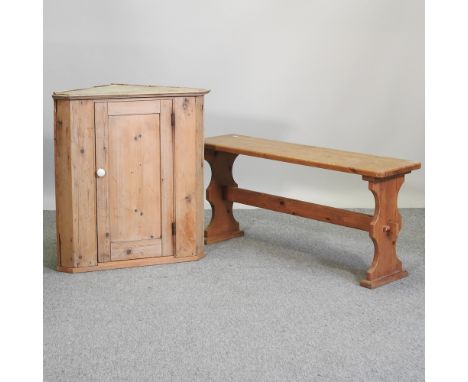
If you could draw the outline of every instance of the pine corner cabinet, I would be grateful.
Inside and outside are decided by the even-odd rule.
[[[54,93],[55,184],[56,196],[57,251],[57,270],[70,273],[196,260],[203,257],[203,212],[203,109],[204,95],[209,91],[202,89],[112,84],[98,87]]]

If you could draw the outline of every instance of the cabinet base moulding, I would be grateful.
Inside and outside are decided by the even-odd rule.
[[[166,264],[183,262],[199,260],[205,256],[204,251],[198,255],[194,256],[181,257],[169,256],[153,258],[149,258],[130,260],[113,261],[102,263],[98,263],[98,266],[76,267],[67,267],[57,266],[57,271],[68,273],[79,273],[112,269],[127,268],[138,267],[162,264]]]

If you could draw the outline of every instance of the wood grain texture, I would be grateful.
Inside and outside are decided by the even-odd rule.
[[[357,229],[369,231],[373,216],[338,208],[331,207],[303,201],[286,198],[234,187],[227,187],[224,191],[224,196],[227,201],[249,205],[302,217]]]
[[[162,239],[151,239],[147,240],[141,240],[125,242],[111,242],[111,252],[113,261],[120,260],[129,260],[152,257],[158,257],[162,255]]]
[[[195,145],[196,155],[195,160],[196,172],[195,177],[196,181],[195,188],[195,195],[196,205],[199,206],[196,210],[196,254],[201,254],[204,250],[204,184],[203,180],[204,174],[204,97],[200,96],[195,98],[196,126],[196,138]]]
[[[54,175],[56,180],[54,185],[55,189],[55,195],[57,195],[58,187],[57,180],[59,176],[60,171],[58,171],[57,164],[56,162],[61,148],[58,144],[57,131],[57,121],[58,117],[57,110],[57,106],[58,100],[53,100],[54,108],[53,112],[54,144]],[[59,267],[61,263],[60,256],[60,240],[59,231],[58,226],[59,228],[58,220],[59,222],[58,209],[56,205],[55,213],[56,221],[56,263]],[[56,204],[57,204],[58,200],[56,198]]]
[[[57,102],[57,111],[55,133],[56,193],[57,213],[58,249],[60,255],[60,264],[64,266],[80,267],[97,265],[96,248],[96,185],[94,175],[95,159],[94,106],[93,101],[77,101],[65,102]]]
[[[111,229],[111,241],[129,241],[142,240],[161,237],[161,205],[160,182],[160,168],[161,164],[160,151],[159,115],[136,115],[109,116],[108,175],[100,180],[109,182],[109,209]]]
[[[204,89],[159,88],[113,85],[85,92],[78,91],[54,98],[54,119],[57,213],[57,270],[70,273],[196,260],[203,256],[203,98]],[[104,169],[98,178],[96,171],[100,168]],[[178,132],[173,127],[173,113]]]
[[[167,264],[184,262],[189,261],[195,261],[200,259],[204,257],[204,253],[199,254],[201,255],[185,257],[165,256],[139,259],[129,260],[114,261],[99,263],[95,266],[77,268],[61,266],[57,266],[57,270],[61,272],[72,273],[81,273],[85,272],[107,270],[125,268],[140,267],[145,266]]]
[[[97,179],[97,227],[98,249],[98,262],[106,262],[111,260],[111,250],[109,202],[109,183],[107,178]],[[107,103],[95,103],[95,119],[96,141],[96,168],[109,169],[108,162],[109,135]]]
[[[132,114],[130,115],[139,114],[139,115],[146,114],[160,114],[160,101],[153,101],[155,100],[147,101],[133,101],[111,102],[108,103],[108,116]]]
[[[94,118],[94,102],[85,100],[83,101],[71,101],[72,135],[72,170],[74,193],[74,210],[76,214],[75,236],[79,250],[77,252],[76,266],[91,266],[97,263],[96,249],[97,245],[96,230],[96,180],[94,175],[95,167],[95,141]]]
[[[118,84],[111,84],[107,85],[104,85],[81,89],[77,89],[53,93],[53,99],[103,99],[126,98],[162,97],[175,97],[203,95],[208,93],[210,90],[181,87],[171,87],[151,85],[140,85]]]
[[[291,163],[343,172],[348,173],[352,173],[380,178],[385,178],[393,175],[404,174],[421,167],[421,163],[393,158],[392,158],[311,146],[283,142],[239,135],[225,135],[205,139],[205,147],[212,150],[276,160]]]
[[[374,288],[402,278],[408,275],[396,253],[396,242],[402,226],[402,220],[397,205],[398,193],[404,181],[404,176],[399,176],[384,181],[379,179],[375,180],[369,178],[369,189],[373,193],[375,200],[375,209],[374,216],[370,224],[370,229],[369,234],[374,244],[374,258],[371,266],[367,272],[366,279],[362,280],[360,285],[369,288]]]
[[[67,267],[73,267],[75,263],[74,259],[73,224],[73,203],[72,196],[71,149],[70,102],[58,100],[56,103],[54,134],[55,160],[55,187],[56,209],[57,252],[58,264]]]
[[[175,256],[179,257],[192,256],[196,256],[197,244],[197,240],[196,236],[199,231],[197,228],[197,209],[202,208],[199,204],[197,198],[197,183],[202,180],[197,178],[198,167],[197,158],[197,140],[195,102],[195,97],[174,98],[175,130],[175,201],[176,227],[176,247]]]
[[[240,136],[223,136],[205,139],[205,158],[210,164],[212,171],[212,178],[207,190],[206,196],[212,207],[212,219],[205,232],[206,243],[212,243],[240,236],[242,232],[232,213],[232,203],[236,202],[357,229],[368,231],[374,245],[374,256],[372,264],[360,285],[369,288],[375,288],[407,276],[407,272],[403,269],[402,263],[396,254],[396,241],[402,224],[397,204],[398,193],[404,180],[404,174],[420,167],[419,163],[319,148]],[[372,174],[363,176],[375,198],[375,210],[373,216],[342,209],[330,207],[239,188],[231,175],[234,161],[238,154],[242,154],[346,172]]]
[[[160,110],[160,101],[143,101],[147,104],[143,106],[138,102],[118,102],[96,103],[97,166],[106,169],[106,176],[97,179],[98,188],[102,193],[98,199],[98,214],[99,261],[127,260],[150,256],[162,256],[161,238],[162,234],[161,183],[161,157],[160,114],[144,114],[148,111]],[[112,116],[108,113],[112,108]],[[150,244],[147,242],[158,239]]]
[[[242,236],[244,232],[239,230],[239,224],[233,216],[233,202],[226,199],[224,190],[228,187],[231,189],[237,187],[237,183],[233,180],[232,171],[233,165],[237,155],[223,152],[216,152],[210,149],[205,148],[205,160],[210,164],[212,176],[206,191],[206,198],[211,205],[212,213],[211,220],[204,233],[206,245],[232,238]]]
[[[174,132],[171,125],[171,117],[173,105],[172,100],[161,100],[160,126],[161,130],[161,158],[163,158],[161,162],[161,226],[162,248],[162,256],[172,256],[174,253],[175,238],[172,231],[172,224],[175,220],[174,205]]]

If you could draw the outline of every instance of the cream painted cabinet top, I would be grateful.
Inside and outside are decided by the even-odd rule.
[[[107,99],[118,98],[141,97],[147,98],[156,97],[164,97],[168,96],[172,97],[176,96],[194,96],[207,94],[209,90],[203,89],[180,87],[171,87],[147,85],[110,84],[108,85],[102,85],[89,88],[71,90],[53,93],[53,99]]]

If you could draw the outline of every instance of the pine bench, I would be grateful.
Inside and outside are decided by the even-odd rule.
[[[225,135],[205,139],[205,159],[211,166],[212,178],[206,192],[206,197],[212,208],[212,219],[205,232],[205,244],[213,243],[244,235],[232,213],[233,202],[249,205],[357,229],[369,232],[375,248],[373,261],[360,285],[369,288],[374,288],[408,276],[396,254],[396,242],[402,223],[397,204],[398,193],[406,174],[421,167],[421,163],[398,159],[303,145],[237,135]],[[267,194],[239,188],[232,176],[233,163],[238,155],[245,155],[360,175],[369,184],[369,188],[375,199],[375,209],[372,215]]]

